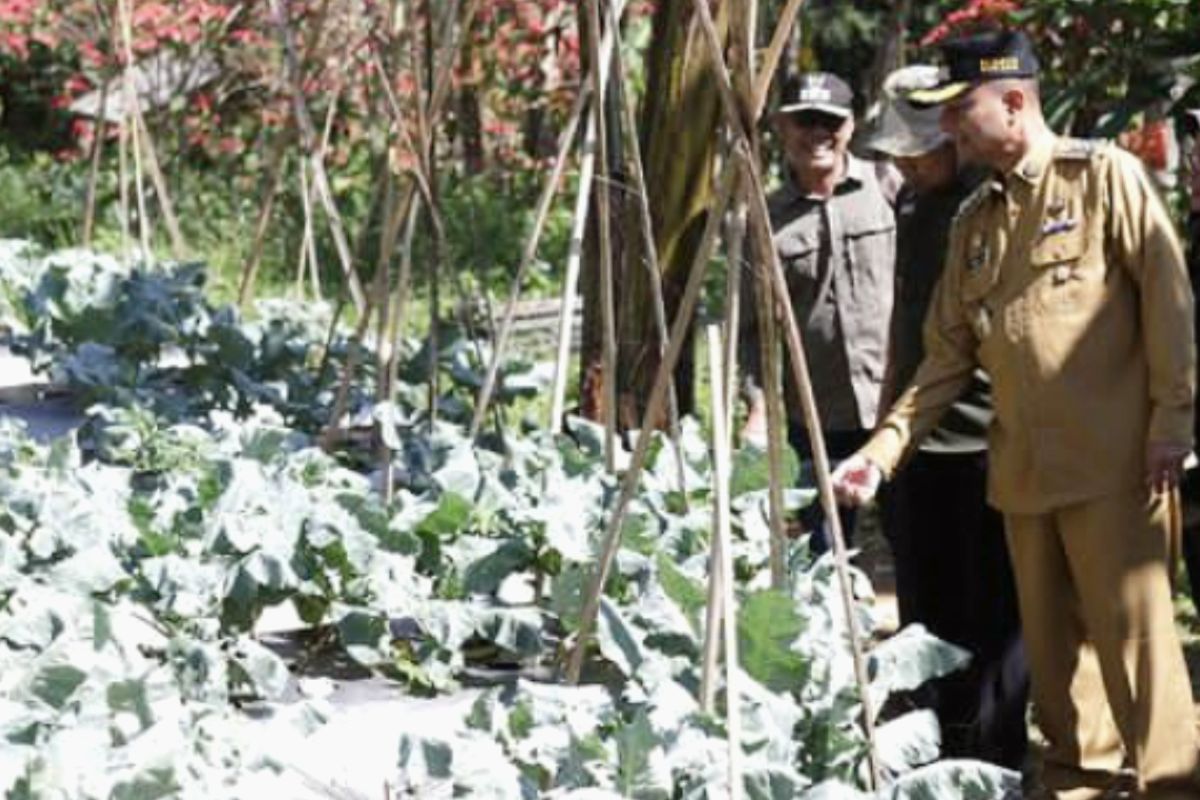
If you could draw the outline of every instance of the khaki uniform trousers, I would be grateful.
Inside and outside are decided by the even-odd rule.
[[[1058,800],[1098,799],[1125,763],[1135,770],[1139,797],[1157,800],[1200,798],[1196,772],[1198,754],[1192,697],[1188,674],[1175,628],[1167,565],[1169,518],[1167,497],[1133,489],[1037,514],[1006,514],[1006,526],[1028,655],[1037,721],[1049,744],[1044,758],[1043,786]]]

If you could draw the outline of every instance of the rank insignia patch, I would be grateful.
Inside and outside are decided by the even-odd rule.
[[[1074,218],[1064,218],[1060,219],[1053,219],[1045,221],[1041,226],[1040,233],[1043,236],[1048,236],[1074,229],[1078,223]]]
[[[987,261],[987,246],[983,234],[979,233],[973,238],[968,249],[967,261],[966,266],[968,272],[973,273],[981,269]]]

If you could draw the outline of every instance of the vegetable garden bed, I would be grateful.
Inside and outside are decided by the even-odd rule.
[[[724,694],[711,714],[698,701],[712,500],[709,452],[698,423],[684,421],[682,489],[669,443],[657,441],[629,518],[580,686],[558,682],[617,480],[604,469],[601,430],[575,419],[564,436],[514,429],[474,444],[464,434],[480,372],[477,349],[462,337],[441,336],[445,394],[432,423],[424,412],[426,358],[413,341],[396,398],[376,403],[370,366],[355,373],[347,419],[380,422],[381,439],[347,439],[331,454],[316,447],[350,344],[341,333],[329,338],[317,309],[283,301],[263,302],[253,323],[204,300],[202,268],[191,266],[126,267],[109,258],[80,251],[45,254],[22,242],[0,245],[0,313],[11,322],[11,347],[75,397],[85,422],[76,432],[43,443],[0,410],[0,788],[7,798],[437,797],[720,798],[729,796]],[[810,559],[801,541],[791,548],[789,592],[769,590],[765,461],[759,452],[736,453],[732,483],[744,794],[756,798],[862,797],[866,746],[832,561]],[[931,714],[895,703],[876,740],[889,782],[878,797],[997,798],[1016,788],[1017,776],[979,763],[937,761],[937,726]],[[910,628],[872,648],[870,698],[874,707],[962,664],[963,653]],[[539,391],[532,365],[512,365],[501,397]],[[377,446],[390,450],[396,483],[390,504],[379,493]],[[870,583],[856,572],[859,624],[871,629]]]

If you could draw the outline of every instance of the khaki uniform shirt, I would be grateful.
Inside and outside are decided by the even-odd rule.
[[[989,431],[989,502],[1008,513],[1038,513],[1133,486],[1144,480],[1146,442],[1190,443],[1195,385],[1195,348],[1191,331],[1193,302],[1179,243],[1168,214],[1135,157],[1114,147],[1048,136],[1036,144],[1011,173],[987,181],[963,204],[952,231],[947,263],[925,324],[926,356],[908,388],[862,452],[890,475],[906,450],[928,432],[943,411],[967,385],[977,363],[991,374],[996,414]]]
[[[873,428],[877,419],[892,307],[895,252],[895,220],[871,163],[849,155],[846,174],[829,199],[808,196],[791,181],[768,198],[774,243],[786,276],[790,301],[800,327],[823,428],[828,431],[846,431]],[[740,355],[750,388],[762,386],[754,291],[742,291],[743,305]],[[785,398],[791,424],[803,426],[801,403],[784,353]]]

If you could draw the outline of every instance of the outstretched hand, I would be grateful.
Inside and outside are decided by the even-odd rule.
[[[831,477],[835,494],[840,504],[851,506],[862,506],[874,498],[882,481],[883,476],[880,468],[864,456],[855,454],[838,464]]]

